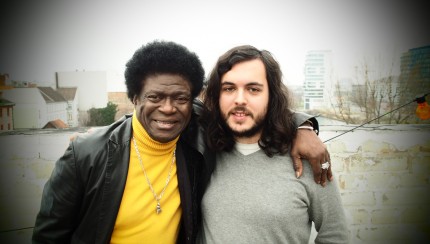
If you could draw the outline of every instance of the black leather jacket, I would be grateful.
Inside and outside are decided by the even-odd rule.
[[[64,154],[57,162],[50,178],[46,183],[43,193],[40,211],[37,216],[33,236],[33,243],[109,243],[121,201],[126,181],[130,154],[130,142],[132,134],[131,115],[127,115],[111,125],[104,127],[84,136],[80,136],[71,142]],[[194,112],[190,123],[187,128],[182,134],[177,144],[177,171],[182,211],[181,226],[177,243],[194,243],[200,220],[200,213],[199,204],[205,188],[215,164],[215,155],[206,149],[204,141],[204,131],[197,123],[197,118],[202,110],[202,105],[196,101],[193,108]],[[311,117],[304,114],[295,114],[296,122],[300,124]],[[314,127],[318,125],[314,118]]]
[[[33,235],[33,243],[109,243],[121,201],[126,181],[130,154],[130,141],[132,134],[131,115],[127,115],[111,125],[95,131],[84,137],[80,136],[71,142],[65,153],[57,162],[50,178],[46,184],[43,193],[40,212],[37,217]],[[177,166],[178,184],[183,212],[181,227],[178,243],[194,243],[198,214],[197,202],[196,172],[201,171],[198,167],[201,163],[202,159],[201,155],[190,147],[181,137],[177,145]]]

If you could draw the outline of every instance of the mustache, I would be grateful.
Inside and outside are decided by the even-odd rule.
[[[246,107],[242,106],[237,106],[235,107],[231,110],[230,110],[229,114],[232,114],[238,112],[243,113],[252,117],[253,117],[253,116],[252,112],[247,109]]]

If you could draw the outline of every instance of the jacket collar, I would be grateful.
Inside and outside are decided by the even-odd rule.
[[[96,243],[109,243],[121,202],[123,193],[125,186],[129,166],[130,150],[130,143],[132,132],[131,119],[131,115],[126,115],[112,125],[112,131],[107,144],[107,159],[104,177],[104,183],[102,187],[102,194],[100,208],[100,212],[96,237]]]

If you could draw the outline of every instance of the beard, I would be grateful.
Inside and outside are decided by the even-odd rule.
[[[261,131],[264,126],[264,125],[263,121],[256,121],[256,123],[250,128],[245,130],[237,131],[239,130],[234,130],[229,126],[228,125],[228,129],[233,133],[234,137],[239,138],[248,138],[252,137]]]
[[[223,122],[224,126],[229,132],[233,134],[234,137],[239,138],[249,138],[254,136],[258,133],[264,128],[265,120],[265,115],[260,115],[256,117],[253,116],[253,114],[249,114],[250,117],[254,119],[254,125],[251,127],[247,129],[238,130],[231,127],[228,123],[228,115],[223,115]]]

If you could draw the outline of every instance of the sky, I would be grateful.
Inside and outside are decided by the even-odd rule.
[[[109,81],[108,91],[125,91],[123,76],[125,64],[137,49],[146,43],[157,39],[177,42],[184,45],[199,56],[208,74],[219,56],[229,49],[237,45],[247,44],[270,51],[280,63],[286,84],[301,84],[304,79],[303,71],[306,52],[312,50],[332,50],[334,73],[339,78],[354,76],[354,67],[366,60],[376,60],[384,65],[394,63],[398,68],[400,61],[400,55],[412,48],[430,45],[430,30],[425,24],[428,19],[424,1],[355,0],[303,0],[299,1],[285,0],[212,0],[208,1],[190,0],[159,0],[155,1],[139,0],[73,0],[41,0],[37,1],[7,0],[11,3],[1,3],[2,14],[0,18],[0,73],[8,73],[11,80],[36,82],[41,85],[55,85],[55,72],[82,71],[109,71],[115,79]]]

